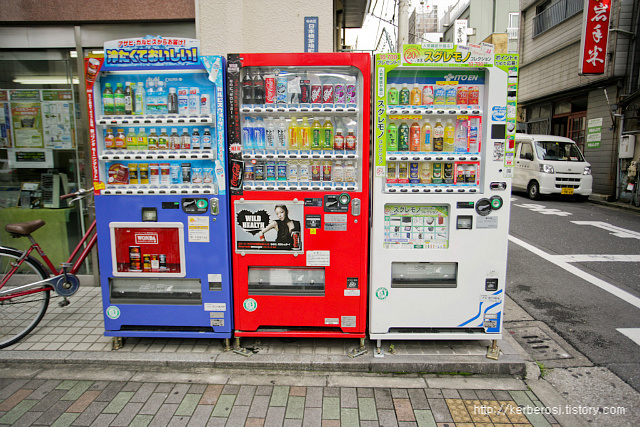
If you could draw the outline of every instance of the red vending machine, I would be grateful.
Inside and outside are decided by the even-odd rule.
[[[370,55],[357,53],[317,53],[313,54],[229,54],[228,61],[230,184],[231,194],[235,324],[235,337],[282,336],[309,337],[345,337],[364,338],[366,329],[367,273],[369,211]]]

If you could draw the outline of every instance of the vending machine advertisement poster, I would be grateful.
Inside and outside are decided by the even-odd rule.
[[[235,204],[235,230],[235,246],[236,252],[241,252],[257,251],[263,253],[290,253],[294,250],[298,253],[303,253],[303,238],[302,234],[303,216],[303,204],[284,201],[252,201]]]

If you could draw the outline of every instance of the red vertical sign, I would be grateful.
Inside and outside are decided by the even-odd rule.
[[[95,194],[99,194],[99,189],[95,187],[99,180],[98,158],[97,147],[97,142],[95,118],[96,110],[94,103],[94,97],[93,93],[95,80],[98,72],[101,67],[103,62],[103,58],[85,58],[86,93],[87,97],[89,121],[90,147],[93,175],[93,179]]]
[[[611,13],[611,0],[585,0],[583,28],[582,33],[580,64],[580,74],[603,74],[605,69],[608,41],[609,24]]]

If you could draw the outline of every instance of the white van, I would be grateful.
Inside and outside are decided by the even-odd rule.
[[[568,138],[550,135],[516,134],[516,149],[514,175],[511,186],[516,190],[526,191],[530,199],[539,199],[540,195],[553,194],[571,195],[580,200],[587,200],[592,191],[591,165],[585,161],[583,155],[574,141]]]

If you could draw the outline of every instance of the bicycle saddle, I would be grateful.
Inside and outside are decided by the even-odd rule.
[[[9,233],[14,235],[18,235],[25,236],[30,234],[40,228],[46,224],[44,220],[40,219],[21,223],[17,223],[9,224],[5,225],[5,230]]]

